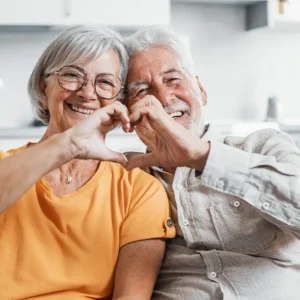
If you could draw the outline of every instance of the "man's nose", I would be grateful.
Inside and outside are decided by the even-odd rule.
[[[154,92],[155,95],[154,96],[160,101],[163,106],[167,105],[174,97],[173,90],[165,86],[160,86],[156,88]]]

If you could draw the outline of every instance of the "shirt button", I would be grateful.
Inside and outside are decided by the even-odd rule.
[[[265,209],[269,209],[270,205],[270,204],[266,202],[264,203],[263,204],[263,208]]]
[[[180,184],[177,184],[176,188],[179,190],[180,190],[184,187]]]
[[[167,221],[167,225],[169,228],[173,227],[174,223],[172,219],[168,219]]]
[[[234,201],[233,205],[235,206],[233,207],[239,207],[240,205],[240,201]]]
[[[189,225],[189,221],[185,219],[184,221],[183,219],[183,223],[186,227],[187,226]]]
[[[224,187],[224,181],[220,180],[219,182],[218,180],[217,187],[222,188]]]
[[[215,272],[211,272],[210,274],[210,278],[214,278],[213,279],[217,277],[217,273]]]

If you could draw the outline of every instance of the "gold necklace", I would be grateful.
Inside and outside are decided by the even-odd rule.
[[[66,184],[71,184],[73,180],[72,176],[67,175],[66,173],[62,171],[63,170],[59,168],[62,173],[66,176],[65,181]],[[69,171],[71,171],[71,163],[69,166]]]

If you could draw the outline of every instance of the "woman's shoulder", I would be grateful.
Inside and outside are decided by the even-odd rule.
[[[134,168],[134,169],[129,171],[124,167],[121,165],[117,163],[111,162],[106,162],[106,163],[108,167],[114,174],[114,176],[119,175],[118,177],[122,177],[122,178],[127,180],[132,183],[141,182],[156,182],[157,180],[154,176],[150,175],[150,170],[146,169],[146,170],[138,168]]]
[[[0,149],[0,159],[1,159],[8,156],[12,155],[27,148],[31,143],[29,142],[24,145],[17,148],[9,149],[11,150],[4,151]]]

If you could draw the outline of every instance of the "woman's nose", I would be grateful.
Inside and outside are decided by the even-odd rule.
[[[87,101],[93,100],[97,100],[97,95],[95,89],[94,83],[94,79],[90,78],[87,78],[84,84],[80,90],[79,91],[82,95]]]

